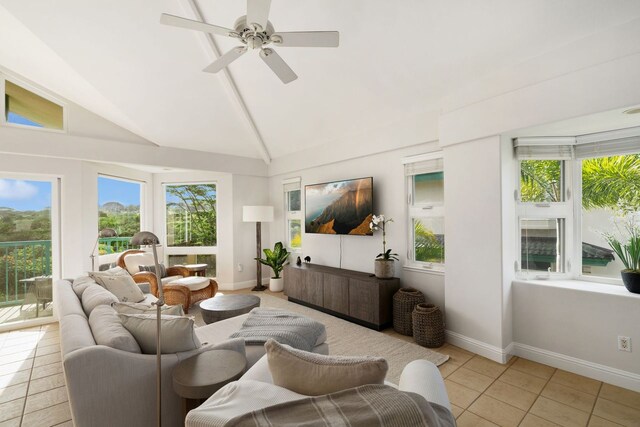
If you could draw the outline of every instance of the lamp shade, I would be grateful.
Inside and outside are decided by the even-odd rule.
[[[132,246],[155,245],[160,244],[159,238],[154,234],[148,231],[140,231],[133,236],[130,242]]]
[[[116,231],[112,228],[105,228],[99,231],[99,238],[106,238],[117,237],[118,235]]]
[[[271,206],[243,206],[243,222],[269,222],[273,221],[274,217],[274,208]]]

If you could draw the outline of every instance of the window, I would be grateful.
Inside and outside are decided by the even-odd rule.
[[[441,154],[429,154],[405,159],[405,175],[407,180],[408,200],[409,247],[407,253],[407,266],[440,271],[444,270],[445,256],[445,248],[444,225],[445,220],[444,199],[444,166]]]
[[[522,275],[537,277],[544,271],[549,276],[569,277],[596,280],[610,283],[620,283],[620,272],[624,267],[607,243],[604,233],[622,233],[624,218],[640,216],[640,128],[565,138],[519,138],[513,142],[519,167],[519,185],[517,209],[520,251],[519,270]],[[626,133],[621,138],[620,132]]]
[[[286,234],[286,246],[292,251],[300,251],[302,247],[301,193],[301,189],[300,178],[294,178],[283,182],[284,193],[285,226]]]
[[[36,178],[32,179],[0,177],[0,324],[19,323],[53,315],[52,300],[52,280],[59,275],[58,260],[59,242],[57,238],[59,232],[57,227],[58,217],[59,183],[57,179]]]
[[[215,183],[182,183],[178,184],[165,184],[166,251],[168,265],[185,264],[207,264],[206,275],[214,277],[216,273],[217,233],[217,188]]]
[[[141,215],[142,183],[114,177],[98,176],[98,231],[109,227],[116,231],[118,237],[100,238],[98,250],[99,255],[121,252],[129,248],[129,242],[133,235],[141,230]]]
[[[57,130],[64,130],[64,111],[62,106],[22,87],[8,80],[4,80],[4,121],[9,124],[39,128]]]

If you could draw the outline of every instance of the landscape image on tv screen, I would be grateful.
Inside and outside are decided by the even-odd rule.
[[[305,186],[305,233],[361,235],[372,235],[369,225],[373,215],[372,188],[373,178],[365,178],[339,181],[328,183],[309,185]]]

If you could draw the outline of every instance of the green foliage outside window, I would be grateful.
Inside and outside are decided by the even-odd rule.
[[[166,206],[167,212],[166,219],[168,246],[182,246],[186,247],[203,246],[217,246],[217,210],[216,205],[217,199],[216,184],[188,184],[186,185],[166,185],[167,202]]]

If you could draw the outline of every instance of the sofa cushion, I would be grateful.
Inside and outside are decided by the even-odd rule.
[[[126,302],[138,302],[143,301],[145,297],[144,294],[128,272],[120,267],[118,267],[102,272],[93,272],[89,274],[95,279],[97,283],[115,295],[119,301]]]
[[[367,384],[383,384],[388,369],[388,365],[385,359],[371,356],[327,356],[295,349],[270,339],[266,343],[267,358],[274,384],[284,387],[295,392],[311,396],[327,394]]]
[[[162,286],[176,281],[183,278],[183,276],[177,275],[172,275],[174,276],[169,276],[162,278],[161,279]]]
[[[133,353],[141,353],[141,349],[136,340],[124,326],[115,309],[107,305],[101,305],[94,308],[89,317],[89,323],[96,343],[100,345],[104,345],[121,350]]]
[[[186,426],[223,426],[231,419],[248,412],[264,408],[281,403],[302,399],[307,397],[282,387],[257,381],[235,381],[227,384],[197,408],[188,412],[185,422]]]
[[[124,261],[127,271],[132,275],[136,273],[140,272],[140,265],[152,265],[155,263],[154,258],[152,253],[143,252],[145,253],[139,253],[129,254],[125,256]]]
[[[168,283],[173,284],[177,284],[188,287],[191,292],[206,288],[210,283],[210,279],[206,277],[190,276],[191,277],[186,277],[175,280]]]
[[[142,303],[120,302],[112,304],[112,306],[118,314],[151,314],[156,313],[156,306],[154,305]],[[162,305],[162,314],[169,315],[184,316],[184,313],[182,305]]]
[[[91,276],[85,275],[86,276],[81,276],[74,279],[71,285],[79,300],[82,296],[82,294],[87,287],[92,284],[96,284],[96,282]]]
[[[96,343],[91,331],[89,324],[85,316],[82,316],[74,314],[69,314],[59,319],[60,327],[60,345],[63,358],[68,354],[76,350],[87,347],[94,346]]]
[[[93,310],[93,309],[99,305],[110,305],[118,300],[116,296],[98,284],[92,284],[86,288],[82,295],[82,303],[83,309],[88,317]]]
[[[161,315],[161,353],[166,354],[175,353],[197,349],[201,346],[200,342],[194,332],[194,319],[187,317],[181,316]],[[156,341],[157,329],[156,314],[118,314],[124,326],[134,337],[145,354],[155,354],[157,350]]]

